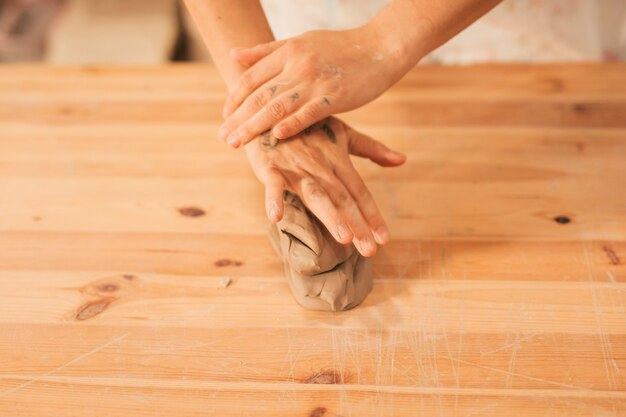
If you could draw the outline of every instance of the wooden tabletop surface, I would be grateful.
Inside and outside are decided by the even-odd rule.
[[[420,67],[373,104],[344,116],[351,125],[409,154],[405,167],[385,170],[361,160],[357,164],[387,218],[394,240],[375,257],[375,288],[364,304],[354,310],[336,314],[306,311],[294,302],[266,234],[262,187],[255,180],[241,151],[231,150],[215,138],[226,90],[211,66],[177,65],[167,67],[121,69],[0,66],[0,416],[65,416],[268,416],[338,417],[363,416],[623,416],[626,412],[626,65],[486,66],[459,68]]]

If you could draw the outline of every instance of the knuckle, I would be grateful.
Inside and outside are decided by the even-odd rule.
[[[305,68],[315,69],[317,72],[318,63],[318,59],[317,55],[309,51],[307,51],[302,58],[302,62],[305,64]]]
[[[287,41],[285,46],[292,52],[301,52],[306,50],[304,47],[304,43],[296,39],[295,39]]]
[[[274,160],[269,159],[266,163],[265,169],[266,177],[270,178],[275,175],[280,175],[281,171],[279,166],[275,160]]]
[[[348,193],[344,191],[339,191],[336,196],[337,204],[342,207],[345,207],[349,205],[351,201],[351,197]]]
[[[273,184],[276,179],[278,176],[278,171],[276,166],[274,162],[270,161],[269,161],[266,167],[261,172],[262,176],[261,174],[263,184],[267,187]]]
[[[247,143],[249,140],[252,133],[250,127],[247,125],[242,125],[237,131],[237,133],[242,142]]]
[[[304,127],[301,119],[297,115],[293,115],[286,124],[286,128],[287,127],[289,131],[297,132],[303,129]]]
[[[241,78],[239,82],[240,86],[241,86],[243,91],[247,91],[252,90],[254,86],[254,82],[252,77],[249,73],[245,73]]]
[[[265,98],[262,94],[256,94],[251,97],[251,101],[250,104],[251,106],[255,111],[261,109],[265,104],[266,103]]]
[[[366,219],[367,224],[375,228],[382,226],[383,222],[383,220],[380,214],[378,213],[372,213],[365,216],[365,221]]]
[[[369,196],[370,193],[365,184],[359,177],[355,182],[354,187],[354,189],[355,195],[363,197]]]
[[[323,198],[327,195],[325,191],[322,187],[318,185],[315,185],[310,187],[307,191],[308,195],[313,199],[318,199],[318,200]]]
[[[275,119],[282,119],[285,115],[286,113],[286,109],[284,104],[280,101],[276,100],[276,101],[271,102],[268,107],[268,111],[271,117]]]
[[[232,117],[228,117],[224,122],[222,126],[229,132],[231,132],[237,128],[237,122]]]
[[[301,62],[300,66],[295,69],[296,76],[303,80],[315,80],[318,78],[314,63],[307,59],[306,59]]]
[[[303,112],[306,118],[313,121],[314,120],[318,119],[321,114],[321,109],[319,105],[315,104],[308,104],[303,110]]]
[[[309,198],[318,200],[324,198],[326,195],[326,191],[316,182],[312,180],[308,179],[304,179],[302,182],[302,186],[303,192]]]
[[[344,83],[338,82],[330,85],[330,90],[331,88],[333,92],[333,96],[337,98],[344,98],[349,95],[348,94],[349,91],[345,87]]]
[[[320,149],[316,147],[309,147],[307,150],[308,155],[310,160],[320,162],[320,161],[324,161],[324,152]],[[322,170],[321,166],[319,170]]]

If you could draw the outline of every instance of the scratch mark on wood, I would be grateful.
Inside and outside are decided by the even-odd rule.
[[[610,271],[606,271],[606,273],[608,277],[610,282],[615,285],[617,284],[617,280],[614,274]]]
[[[486,352],[482,351],[480,352],[481,356],[484,356],[492,354],[515,346],[520,344],[520,343],[531,339],[539,335],[541,333],[534,333],[532,334],[518,339],[512,343],[509,343],[504,345],[500,347]]]
[[[598,302],[598,298],[596,292],[596,285],[592,271],[589,255],[589,251],[587,245],[583,242],[583,248],[585,263],[590,284],[590,289],[592,297],[592,302],[598,330],[598,335],[602,352],[602,357],[605,369],[605,373],[609,389],[612,391],[616,389],[616,378],[613,372],[614,368],[613,363],[609,360],[614,358],[614,356],[610,340],[607,335],[603,327],[603,323],[601,315],[601,310]]]
[[[558,387],[574,389],[574,390],[587,392],[592,393],[595,391],[592,389],[575,385],[563,383],[533,376],[505,370],[465,360],[458,359],[448,356],[449,360],[454,360],[460,363],[476,367],[498,373],[507,375],[511,373],[516,377],[538,382],[542,382],[551,385],[558,386]]]
[[[128,332],[101,345],[85,353],[80,355],[64,364],[48,372],[34,378],[6,391],[0,393],[0,398],[3,398],[41,380],[61,370],[101,351],[128,337],[132,333]]]
[[[232,280],[230,277],[222,277],[219,282],[218,288],[226,288],[231,284]]]

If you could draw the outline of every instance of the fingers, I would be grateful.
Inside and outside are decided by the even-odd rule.
[[[324,225],[331,234],[338,242],[346,244],[352,241],[353,237],[347,225],[343,220],[328,193],[317,181],[310,177],[304,177],[300,182],[300,195],[308,208]]]
[[[284,212],[283,194],[286,187],[285,178],[274,168],[268,168],[264,175],[265,195],[265,206],[268,219],[272,222],[276,223],[282,219]]]
[[[342,183],[339,179],[335,178],[328,183],[321,181],[330,192],[329,194],[338,210],[339,214],[343,220],[348,226],[352,232],[353,237],[352,241],[359,252],[364,256],[372,256],[377,252],[376,240],[357,203],[347,188]],[[342,243],[349,243],[344,241],[339,241]]]
[[[248,97],[263,84],[277,76],[281,71],[282,65],[279,60],[270,56],[244,72],[231,92],[230,92],[223,109],[223,117],[229,117],[244,101]]]
[[[281,46],[282,46],[285,41],[272,41],[274,42],[264,43],[248,48],[233,48],[230,52],[230,56],[235,59],[243,65],[248,67],[253,65],[261,59],[273,52]]]
[[[370,159],[377,164],[386,167],[402,165],[406,160],[406,156],[399,152],[390,149],[383,144],[357,131],[351,130],[349,137],[349,152],[353,155]]]
[[[290,89],[279,95],[270,101],[258,111],[252,111],[253,105],[242,107],[231,117],[225,121],[220,130],[225,129],[231,132],[226,137],[227,143],[235,148],[246,144],[260,134],[269,130],[281,120],[298,109],[300,97],[296,90]]]
[[[323,187],[319,181],[307,176],[301,179],[299,184],[300,194],[305,204],[330,232],[334,239],[343,244],[354,243],[358,251],[364,256],[373,256],[376,252],[376,244],[365,221],[347,189],[338,181],[331,187]],[[277,222],[281,220],[284,214],[283,195],[287,184],[283,175],[275,168],[264,169],[262,180],[265,186],[265,206],[268,219],[273,222]]]
[[[342,182],[343,182],[356,202],[359,210],[372,233],[376,242],[381,245],[389,242],[390,236],[389,231],[382,215],[373,197],[358,172],[351,166],[338,170],[337,174]]]
[[[337,175],[334,170],[314,162],[305,160],[302,166],[310,175],[303,178],[301,188],[301,195],[305,203],[327,228],[339,243],[347,244],[352,241],[359,252],[364,256],[373,256],[377,250],[376,242],[368,224],[362,214],[357,203],[348,189]],[[324,200],[324,204],[313,207],[309,204],[315,204],[318,199]],[[332,213],[329,219],[328,213]],[[348,229],[351,233],[345,233]]]
[[[258,89],[243,102],[221,125],[218,136],[222,140],[227,141],[229,135],[243,122],[248,120],[259,111],[276,96],[280,94],[284,88],[284,84],[275,80],[272,80]]]
[[[301,132],[308,127],[330,115],[331,111],[330,100],[326,97],[320,97],[310,101],[293,114],[286,118],[274,127],[273,132],[274,136],[279,139],[285,139]]]

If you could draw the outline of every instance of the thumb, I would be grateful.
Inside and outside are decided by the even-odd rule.
[[[283,41],[274,41],[272,42],[260,44],[252,47],[244,48],[239,47],[231,49],[229,53],[231,57],[243,65],[249,67],[253,65],[257,62],[277,49],[285,42]]]
[[[379,141],[375,140],[368,136],[356,131],[352,130],[349,135],[349,150],[350,154],[361,157],[370,159],[377,164],[384,167],[398,166],[403,164],[406,160],[406,156],[399,152],[390,149]]]

